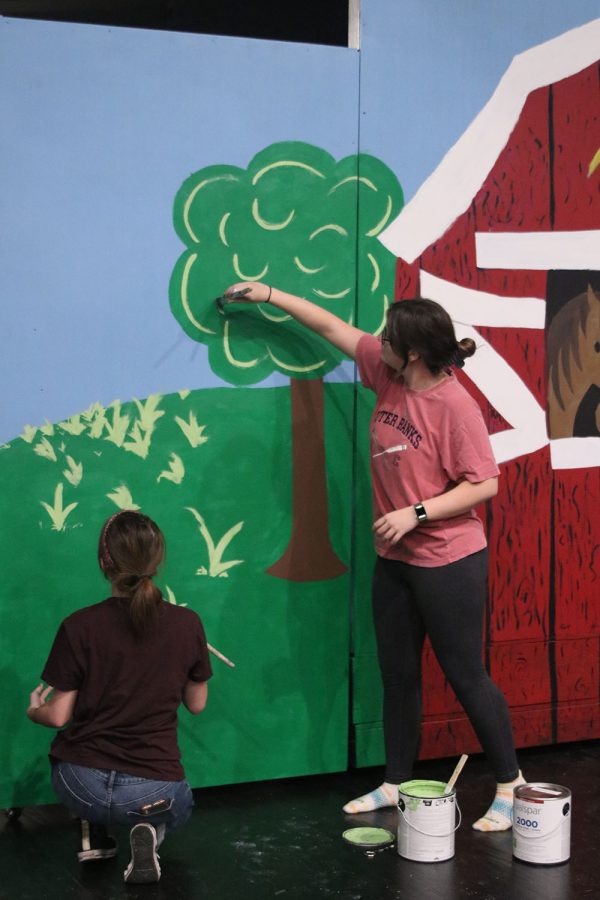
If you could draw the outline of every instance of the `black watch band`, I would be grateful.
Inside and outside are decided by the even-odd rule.
[[[422,503],[418,503],[414,505],[414,509],[417,517],[418,522],[423,522],[427,520],[428,516],[425,508]]]

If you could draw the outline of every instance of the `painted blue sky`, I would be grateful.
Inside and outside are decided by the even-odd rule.
[[[60,420],[97,402],[105,403],[190,388],[222,385],[208,367],[206,348],[185,337],[169,311],[167,289],[172,268],[182,249],[172,227],[172,203],[178,188],[190,173],[214,162],[245,166],[257,151],[279,139],[313,142],[340,158],[360,150],[381,157],[397,175],[409,199],[489,98],[514,55],[595,17],[598,1],[505,0],[499,5],[470,0],[363,0],[362,51],[328,47],[7,19],[0,20],[0,186],[3,204],[0,250],[0,312],[3,342],[0,366],[4,400],[0,414],[0,442],[14,438],[26,425]],[[352,378],[352,368],[345,363],[331,378]],[[286,384],[286,379],[274,377],[264,384]]]

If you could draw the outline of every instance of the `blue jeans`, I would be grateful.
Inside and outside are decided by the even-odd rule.
[[[167,831],[184,825],[190,817],[194,803],[192,793],[187,781],[168,781],[152,780],[111,770],[80,766],[59,760],[52,765],[52,785],[60,801],[77,816],[93,823],[107,825],[116,824],[131,827],[141,822],[166,826]],[[167,801],[168,807],[158,812],[147,815],[141,811],[141,807],[161,800]]]

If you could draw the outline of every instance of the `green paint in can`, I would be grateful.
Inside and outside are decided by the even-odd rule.
[[[438,781],[420,780],[413,780],[400,784],[399,792],[398,854],[407,859],[420,862],[438,862],[454,857],[454,833],[460,825],[460,814],[454,789],[445,794],[446,784]],[[456,824],[456,814],[458,810],[458,824]]]

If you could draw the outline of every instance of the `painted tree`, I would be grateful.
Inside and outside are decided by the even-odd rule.
[[[326,342],[297,324],[291,317],[263,304],[218,312],[214,300],[228,284],[239,281],[263,281],[315,302],[351,323],[356,321],[357,297],[361,302],[361,327],[377,334],[383,326],[386,310],[393,297],[395,259],[376,238],[402,206],[402,191],[394,175],[382,162],[368,155],[353,155],[338,161],[317,146],[299,142],[274,143],[257,154],[246,170],[228,165],[208,166],[186,179],[175,199],[173,223],[186,248],[173,270],[169,289],[172,312],[189,337],[207,345],[212,371],[234,385],[256,384],[275,371],[291,377],[293,481],[293,519],[291,540],[283,556],[268,570],[272,575],[296,581],[321,580],[341,575],[345,568],[333,551],[329,540],[324,441],[323,377],[338,365],[343,356]]]

